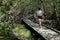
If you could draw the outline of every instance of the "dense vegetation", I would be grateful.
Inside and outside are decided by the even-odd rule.
[[[10,30],[17,30],[15,32],[17,32],[18,34],[21,35],[27,38],[28,37],[28,39],[33,40],[31,38],[32,36],[31,32],[22,25],[20,24],[21,22],[22,17],[26,16],[29,11],[34,10],[35,11],[39,7],[42,8],[46,14],[50,19],[54,19],[54,20],[58,21],[56,22],[56,27],[55,28],[57,28],[58,30],[60,30],[59,28],[60,28],[59,26],[60,26],[60,21],[59,21],[60,20],[60,0],[0,0],[0,34],[4,36],[0,36],[1,39],[0,40],[3,40],[2,38],[4,38],[4,40],[13,40],[11,36]],[[24,34],[22,35],[22,31]],[[18,28],[20,28],[20,30]],[[22,30],[21,28],[23,28]],[[21,31],[21,33],[19,33]],[[21,27],[21,28],[20,27]],[[14,29],[15,28],[15,29]],[[18,30],[17,29],[18,29]],[[18,31],[19,31],[19,32]],[[26,35],[25,35],[26,34]]]

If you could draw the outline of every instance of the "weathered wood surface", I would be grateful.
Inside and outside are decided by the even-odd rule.
[[[47,28],[43,26],[42,25],[42,29],[41,26],[40,28],[38,24],[33,22],[30,20],[26,18],[23,18],[23,20],[26,24],[32,28],[45,38],[47,40],[60,40],[60,34],[58,34],[58,33]]]

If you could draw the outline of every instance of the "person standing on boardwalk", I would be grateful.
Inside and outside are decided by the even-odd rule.
[[[37,18],[39,22],[40,27],[41,26],[42,18],[44,13],[42,9],[41,8],[37,8],[39,9],[35,12],[35,15]]]

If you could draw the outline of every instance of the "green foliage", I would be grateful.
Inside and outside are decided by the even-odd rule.
[[[3,14],[2,11],[1,13],[0,11],[0,18]]]
[[[8,38],[8,35],[10,36],[10,34],[8,34],[10,29],[13,29],[17,33],[17,35],[20,35],[27,38],[31,37],[32,35],[31,35],[31,32],[28,29],[25,28],[24,25],[21,25],[21,24],[17,24],[17,26],[13,25],[16,24],[15,21],[16,20],[21,17],[20,16],[19,17],[17,15],[22,14],[23,15],[24,13],[23,13],[25,10],[27,8],[28,9],[29,7],[31,8],[34,9],[34,10],[37,9],[39,7],[42,8],[47,15],[48,16],[52,18],[58,20],[59,23],[60,24],[60,0],[0,0],[0,30],[5,35],[5,38],[7,36],[7,38]],[[16,27],[14,28],[14,26]],[[8,39],[5,39],[8,40]],[[58,27],[58,28],[60,28]],[[13,28],[14,28],[14,29]],[[23,34],[22,33],[23,33]]]
[[[18,15],[18,11],[20,13],[19,11],[26,7],[28,4],[29,6],[29,2],[31,1],[26,0],[28,1],[20,0],[15,1],[17,0],[0,0],[0,4],[1,2],[0,7],[0,16],[2,16],[0,19],[2,20],[0,20],[1,22],[0,26],[1,24],[0,29],[0,30],[4,35],[5,39],[2,40],[11,40],[13,38],[11,37],[10,36],[9,30],[13,29],[14,25],[16,28],[15,29],[16,33],[17,31],[18,36],[21,35],[23,37],[29,38],[30,37],[31,39],[31,35],[32,36],[30,31],[24,27],[24,25],[17,24],[19,25],[15,26],[14,23],[14,17],[16,14],[17,13]],[[15,14],[15,12],[16,12],[16,13]],[[5,16],[3,16],[3,15],[4,15]],[[17,28],[18,28],[18,29],[17,30]],[[20,32],[20,30],[21,30],[21,31]],[[19,32],[18,33],[18,31],[19,31]],[[22,35],[22,33],[23,33],[23,34]]]
[[[20,36],[29,40],[33,40],[31,32],[27,29],[26,29],[24,25],[20,24],[17,24],[15,28],[12,30],[14,31],[16,36],[20,37]]]

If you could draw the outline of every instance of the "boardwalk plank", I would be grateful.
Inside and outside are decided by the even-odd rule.
[[[32,28],[45,38],[47,40],[60,40],[60,34],[58,34],[58,33],[47,28],[43,26],[41,27],[43,28],[39,27],[40,26],[36,23],[35,23],[27,18],[23,18],[23,20],[26,24]]]

